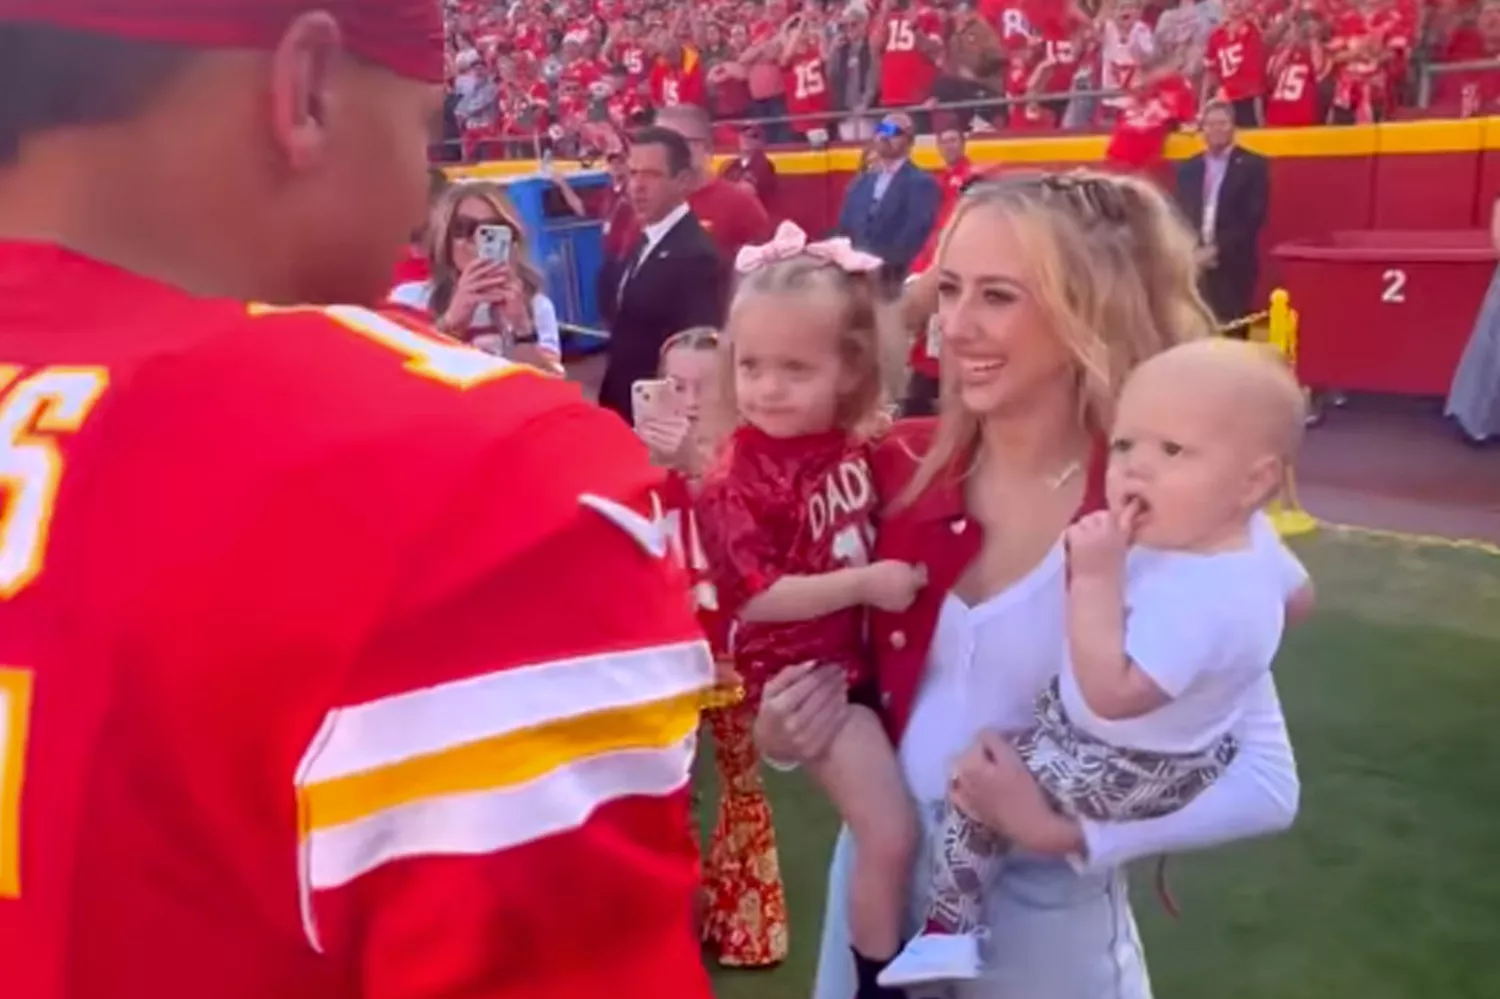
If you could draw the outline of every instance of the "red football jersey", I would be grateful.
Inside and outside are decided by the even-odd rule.
[[[697,875],[684,802],[700,699],[712,666],[651,510],[661,480],[628,429],[564,383],[358,308],[280,310],[196,297],[56,247],[0,243],[0,659],[0,921],[5,999],[429,999],[434,996],[710,997],[691,922]]]
[[[658,513],[674,557],[687,573],[692,589],[694,611],[716,657],[728,655],[728,624],[722,612],[698,525],[692,486],[682,473],[674,471],[668,474],[660,496],[660,509]]]
[[[1166,140],[1171,131],[1196,117],[1196,104],[1190,86],[1183,77],[1174,74],[1161,79],[1133,97],[1122,112],[1110,139],[1106,152],[1106,161],[1115,165],[1139,169],[1153,166],[1161,160]]]
[[[787,110],[790,115],[817,114],[832,110],[831,98],[823,56],[817,45],[805,45],[786,62],[784,77],[784,88]],[[829,119],[792,120],[790,127],[800,134],[816,128],[826,129],[830,127]]]
[[[1206,69],[1217,79],[1224,99],[1234,101],[1263,96],[1266,88],[1265,70],[1266,54],[1261,31],[1252,21],[1244,20],[1218,25],[1210,35],[1205,52]]]
[[[1272,127],[1300,127],[1319,123],[1319,83],[1325,71],[1321,51],[1307,44],[1297,44],[1280,49],[1272,55],[1268,65],[1270,87],[1265,106],[1266,125]]]
[[[845,667],[852,686],[865,674],[862,640],[865,614],[859,607],[807,621],[769,624],[738,621],[743,606],[783,577],[819,575],[866,563],[874,542],[873,519],[877,506],[866,446],[839,431],[790,439],[775,439],[750,426],[736,429],[719,464],[706,476],[698,500],[698,523],[718,599],[730,625],[730,646],[736,670],[744,678],[749,697],[758,699],[760,686],[780,669],[810,660]]]
[[[922,8],[911,10],[890,12],[877,28],[879,35],[874,41],[881,54],[879,90],[881,104],[888,107],[901,107],[920,104],[928,99],[938,74],[937,64],[919,45],[919,38],[940,39],[942,27],[940,16],[931,9]]]

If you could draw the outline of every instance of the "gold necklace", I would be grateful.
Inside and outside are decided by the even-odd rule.
[[[1057,491],[1070,482],[1082,469],[1082,461],[1077,458],[1055,475],[1045,481],[1051,491]]]

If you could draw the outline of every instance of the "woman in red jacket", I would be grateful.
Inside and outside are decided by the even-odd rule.
[[[943,383],[939,418],[900,422],[875,455],[877,488],[888,503],[875,556],[924,562],[931,582],[907,613],[874,615],[870,630],[881,704],[909,789],[929,819],[945,797],[1032,856],[1010,865],[985,910],[992,952],[984,977],[963,993],[976,999],[1006,996],[1149,999],[1150,987],[1121,869],[1130,860],[1285,829],[1294,817],[1299,787],[1285,725],[1271,678],[1255,693],[1239,728],[1240,752],[1219,783],[1176,814],[1117,825],[1056,816],[1024,828],[997,813],[993,803],[1020,792],[1041,795],[1028,773],[985,751],[986,742],[1029,723],[1033,701],[1057,674],[1065,652],[1066,557],[1060,537],[1075,516],[1102,506],[1103,440],[1116,387],[1134,364],[1174,343],[1211,333],[1214,321],[1195,290],[1194,241],[1157,189],[1137,178],[1081,173],[1012,175],[973,187],[960,204],[938,248],[936,277]],[[787,672],[767,686],[757,723],[757,741],[769,759],[793,762],[816,758],[839,723],[844,697],[839,676],[812,666]],[[842,836],[834,858],[815,999],[848,999],[855,987],[844,912],[850,845]],[[1305,574],[1265,524],[1256,542],[1280,568],[1288,597],[1305,584]]]

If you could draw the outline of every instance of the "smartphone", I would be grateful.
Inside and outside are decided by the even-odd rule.
[[[650,419],[666,417],[672,414],[675,403],[675,391],[670,381],[663,379],[638,380],[632,384],[631,391],[633,423],[637,426]]]
[[[497,224],[479,226],[476,231],[476,244],[479,255],[484,260],[498,264],[507,264],[510,260],[513,238],[513,233],[509,226]]]

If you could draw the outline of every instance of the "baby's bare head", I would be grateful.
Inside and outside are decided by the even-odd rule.
[[[1133,371],[1121,394],[1116,416],[1110,482],[1110,504],[1123,506],[1134,500],[1148,509],[1141,526],[1143,541],[1165,547],[1197,547],[1243,524],[1246,517],[1276,495],[1300,446],[1306,415],[1305,399],[1293,373],[1280,354],[1267,345],[1216,338],[1185,343],[1148,359]]]

